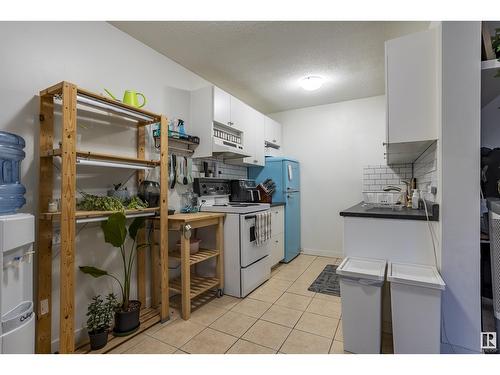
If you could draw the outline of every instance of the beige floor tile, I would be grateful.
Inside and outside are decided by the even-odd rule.
[[[148,337],[136,345],[125,352],[125,354],[170,354],[175,352],[176,348],[163,342],[151,337]]]
[[[266,347],[244,340],[240,339],[227,351],[227,354],[275,354],[276,351]]]
[[[271,278],[277,274],[281,269],[282,264],[279,264],[277,265],[271,269]]]
[[[172,354],[190,354],[188,353],[187,353],[179,349],[178,349]]]
[[[212,306],[208,304],[202,306],[196,310],[191,313],[190,321],[207,326],[208,326],[221,316],[225,314],[228,310]]]
[[[329,353],[332,354],[345,354],[343,347],[343,342],[334,340],[331,346]]]
[[[272,303],[257,300],[248,298],[243,300],[233,307],[231,311],[240,313],[256,318],[258,318],[263,315],[265,311],[271,307]]]
[[[287,289],[291,286],[293,282],[292,281],[274,278],[272,278],[267,281],[260,287],[259,288],[271,287],[275,289],[279,289],[283,291]]]
[[[332,340],[324,337],[301,331],[296,330],[294,329],[290,334],[280,349],[281,352],[289,354],[328,354]]]
[[[331,295],[322,293],[316,293],[315,297],[313,298],[327,300],[338,303],[341,303],[341,297]]]
[[[273,305],[270,309],[266,311],[260,319],[279,324],[292,328],[293,328],[300,318],[303,312],[297,310],[291,309],[283,306],[277,305]]]
[[[222,297],[213,299],[213,300],[208,303],[208,305],[228,310],[232,309],[233,307],[241,301],[239,298],[231,297],[233,296],[223,295]]]
[[[305,312],[300,319],[295,327],[295,329],[322,336],[333,339],[339,322],[340,320],[320,315]]]
[[[338,341],[342,341],[343,343],[343,333],[342,320],[340,320],[335,335],[335,340]]]
[[[210,328],[208,328],[193,338],[186,344],[181,347],[181,350],[193,354],[224,354],[237,340],[237,338]]]
[[[274,278],[281,279],[291,281],[295,281],[304,271],[303,269],[294,267],[289,267],[281,270],[272,277]]]
[[[321,299],[313,298],[313,299],[305,311],[309,312],[338,319],[341,317],[341,304],[339,303]]]
[[[289,333],[290,333],[291,329],[280,325],[261,320],[258,320],[242,337],[242,339],[276,350],[278,350],[285,340]]]
[[[137,335],[126,341],[122,344],[113,349],[108,353],[110,354],[121,354],[125,352],[136,345],[145,340],[148,336],[143,333],[141,333]]]
[[[205,326],[193,322],[189,320],[185,321],[181,319],[179,319],[162,328],[153,334],[153,337],[158,339],[168,344],[179,348],[199,333],[205,329]]]
[[[228,312],[211,324],[210,327],[219,331],[229,334],[233,336],[240,337],[255,323],[257,319],[243,314],[231,311]]]
[[[267,287],[260,288],[251,293],[248,297],[254,299],[266,302],[273,303],[278,299],[279,299],[284,292],[282,289],[274,289],[276,288],[265,286]]]
[[[297,310],[304,311],[308,306],[312,299],[312,297],[309,297],[291,293],[286,292],[274,303],[277,305],[283,306]]]
[[[316,293],[308,290],[308,289],[311,284],[312,283],[304,283],[296,281],[287,289],[287,292],[301,295],[309,297],[313,297],[317,294]]]

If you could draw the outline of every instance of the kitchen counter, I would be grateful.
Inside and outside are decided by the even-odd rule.
[[[283,206],[286,204],[283,202],[274,202],[269,206],[274,207],[279,206]]]
[[[376,218],[389,219],[412,220],[426,220],[425,210],[417,210],[406,208],[405,207],[399,210],[388,208],[383,208],[365,207],[363,202],[358,203],[358,204],[340,212],[340,216],[347,217],[357,217]],[[429,221],[438,221],[439,217],[439,205],[432,203],[426,203],[429,211]]]

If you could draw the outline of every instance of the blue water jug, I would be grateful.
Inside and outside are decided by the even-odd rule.
[[[8,132],[0,131],[0,214],[7,214],[14,213],[26,203],[24,196],[26,190],[20,181],[20,168],[22,160],[25,158],[25,153],[23,150],[25,146],[25,142],[23,138],[17,135]]]

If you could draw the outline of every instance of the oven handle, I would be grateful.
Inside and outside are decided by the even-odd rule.
[[[245,220],[256,219],[256,215],[252,215],[248,216],[245,216],[244,218]]]

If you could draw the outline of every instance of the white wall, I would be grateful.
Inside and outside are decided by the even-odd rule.
[[[298,159],[301,165],[301,213],[302,247],[305,252],[328,256],[341,255],[343,246],[343,221],[338,212],[362,201],[363,167],[368,164],[384,164],[384,149],[382,145],[385,138],[385,96],[373,97],[276,113],[270,116],[283,125],[283,154]]]
[[[0,54],[0,100],[2,107],[0,114],[0,129],[22,135],[26,141],[26,158],[22,164],[22,180],[27,189],[27,204],[21,211],[36,213],[38,174],[38,91],[64,80],[69,81],[92,91],[103,92],[103,87],[108,88],[118,96],[126,89],[134,89],[145,94],[148,101],[146,108],[156,112],[187,118],[186,111],[189,107],[189,93],[183,90],[193,90],[208,84],[203,79],[104,22],[47,22],[43,23],[27,22],[0,22],[0,34],[3,38]],[[134,155],[136,151],[135,130],[91,121],[78,122],[84,126],[78,129],[82,136],[82,145],[94,151]],[[120,270],[120,266],[115,251],[104,244],[99,226],[90,223],[87,227],[77,226],[77,231],[81,230],[77,244],[76,265],[93,264],[114,271]],[[76,329],[83,327],[88,299],[96,293],[118,292],[116,285],[109,281],[92,279],[76,271]],[[115,182],[125,179],[132,172],[127,170],[100,170],[87,168],[79,170],[78,186],[82,189],[101,192]],[[53,339],[58,339],[58,266],[57,246],[54,250],[53,285]],[[172,199],[178,202],[177,192]],[[57,349],[57,341],[52,348]]]
[[[479,182],[480,160],[480,91],[481,73],[480,69],[481,43],[480,22],[442,22],[442,119],[440,135],[441,145],[438,149],[440,153],[441,221],[441,271],[447,287],[443,297],[443,314],[446,337],[442,339],[454,345],[455,351],[464,352],[468,350],[478,352],[480,348],[481,305],[480,300],[480,244],[479,205],[480,189]]]

